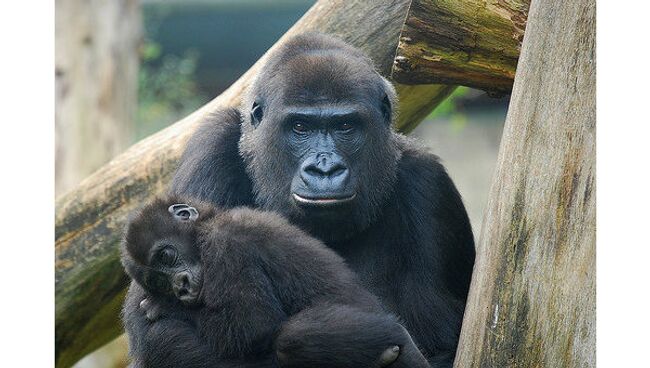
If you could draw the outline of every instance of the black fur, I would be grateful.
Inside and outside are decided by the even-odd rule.
[[[392,130],[391,125],[395,118],[395,92],[388,82],[375,72],[371,62],[358,50],[339,40],[319,34],[296,36],[273,54],[244,98],[241,108],[222,111],[198,130],[189,143],[172,184],[172,192],[186,194],[226,207],[245,205],[276,211],[318,238],[344,258],[368,289],[380,298],[384,305],[404,321],[405,326],[436,367],[452,367],[474,260],[474,242],[469,221],[460,196],[438,158]],[[330,314],[331,319],[321,315],[306,316],[296,341],[300,340],[317,361],[321,352],[329,352],[337,346],[338,341],[309,340],[323,331],[334,331],[333,336],[359,335],[365,333]],[[346,180],[339,183],[329,178],[310,187],[311,179],[303,180],[305,162],[322,151],[333,156],[345,171]],[[306,186],[316,194],[323,193],[322,198],[355,192],[352,200],[335,207],[307,207],[297,203],[292,193]],[[346,136],[326,118],[331,114],[351,108],[360,114],[353,135]],[[287,109],[304,109],[316,125],[306,136],[294,120],[287,129]],[[287,260],[286,267],[294,266],[295,260]]]
[[[384,311],[378,299],[363,288],[341,258],[323,244],[277,215],[246,208],[239,208],[218,212],[207,204],[172,196],[156,200],[142,209],[129,223],[122,249],[123,263],[134,281],[128,293],[124,311],[125,326],[130,339],[133,365],[137,367],[273,367],[279,363],[287,367],[384,367],[379,358],[385,350],[393,346],[402,348],[390,367],[426,367],[427,363],[405,330],[392,315]],[[174,275],[192,266],[194,277],[202,280],[198,299],[189,304],[180,302],[176,291],[151,281],[151,273],[167,273],[171,267],[170,283],[174,282]],[[169,213],[168,208],[177,203],[186,203],[199,211],[195,220]],[[161,244],[178,250],[174,263],[162,265],[155,260]],[[160,312],[153,318],[145,318],[146,310],[139,305],[144,300]],[[334,322],[314,333],[312,318]],[[307,341],[310,345],[302,344],[303,330],[312,333]],[[330,346],[330,350],[318,349],[317,357],[312,353],[317,346]],[[192,253],[200,254],[197,263],[195,258]]]

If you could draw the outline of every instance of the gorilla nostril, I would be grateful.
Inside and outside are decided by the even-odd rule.
[[[337,165],[333,165],[326,167],[322,168],[316,165],[310,165],[304,168],[303,172],[309,176],[320,178],[328,178],[326,177],[333,178],[342,175],[348,171],[347,167],[339,164],[335,164]]]
[[[308,165],[304,170],[305,173],[311,176],[321,177],[325,175],[326,173],[324,172],[319,168],[314,165]]]
[[[190,283],[189,275],[187,273],[183,272],[184,273],[177,274],[174,281],[180,291],[181,290],[189,289]]]
[[[347,172],[347,168],[341,165],[333,168],[328,174],[331,177],[337,177]]]

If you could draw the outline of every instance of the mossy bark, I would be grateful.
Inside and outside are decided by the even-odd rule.
[[[523,37],[530,0],[413,0],[400,39],[392,75],[395,81],[405,84],[417,84],[440,83],[473,87],[496,93],[508,92],[511,90],[518,58]]]
[[[595,299],[596,255],[595,239],[596,235],[596,71],[595,48],[595,2],[588,0],[565,1],[535,0],[532,4],[497,164],[483,226],[455,367],[595,367],[596,311]]]

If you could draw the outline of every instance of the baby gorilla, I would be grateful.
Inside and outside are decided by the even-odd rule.
[[[172,196],[157,199],[143,208],[128,224],[122,251],[122,263],[133,280],[128,293],[123,315],[134,367],[396,367],[425,367],[429,366],[409,335],[393,316],[384,311],[377,298],[362,287],[354,274],[340,257],[322,243],[273,213],[243,208],[220,211],[208,204]],[[326,330],[313,328],[312,323],[328,326]]]

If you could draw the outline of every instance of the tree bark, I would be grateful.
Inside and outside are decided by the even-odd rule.
[[[57,367],[67,367],[119,334],[122,329],[118,314],[128,280],[119,263],[118,244],[127,215],[149,198],[165,189],[187,140],[195,128],[217,109],[238,104],[242,93],[264,61],[263,57],[252,68],[224,93],[180,122],[138,143],[87,178],[75,189],[60,197],[56,203],[56,254],[55,277],[56,281],[55,340]],[[292,35],[315,30],[334,34],[365,51],[374,61],[382,74],[389,75],[399,35],[410,1],[359,1],[339,0],[317,2],[305,15],[274,47]],[[410,129],[420,121],[445,97],[453,90],[453,86],[426,85],[422,86],[397,86],[401,101],[398,128]]]
[[[83,179],[126,148],[132,143],[134,122],[137,104],[137,94],[138,46],[140,38],[141,18],[139,5],[136,0],[56,0],[55,30],[56,44],[55,66],[56,84],[55,95],[56,107],[55,111],[56,157],[55,192],[57,196],[71,189]]]
[[[499,93],[511,91],[525,27],[530,0],[414,0],[409,10],[405,25],[400,37],[395,64],[392,75],[395,81],[405,84],[423,84],[434,83],[457,84]]]
[[[455,367],[595,367],[596,312],[595,299],[595,173],[596,118],[595,3],[591,0],[561,1],[535,0],[532,4],[486,214],[457,356]]]

